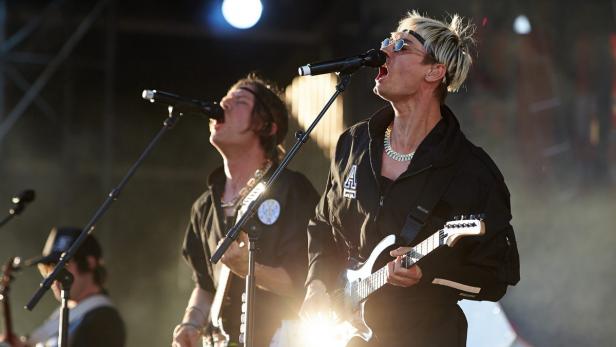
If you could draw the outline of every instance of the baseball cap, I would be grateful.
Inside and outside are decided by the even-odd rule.
[[[81,229],[72,227],[54,227],[50,232],[42,252],[41,256],[31,259],[26,262],[26,265],[46,264],[57,263],[59,260],[62,254],[70,248],[81,233]],[[90,233],[86,238],[74,255],[74,257],[83,259],[88,256],[93,256],[98,259],[102,257],[102,250],[100,245],[96,239]]]

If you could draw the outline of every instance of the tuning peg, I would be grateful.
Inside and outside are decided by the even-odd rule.
[[[476,219],[476,215],[474,214],[470,214],[468,218],[468,219],[472,219],[470,220],[475,219]]]

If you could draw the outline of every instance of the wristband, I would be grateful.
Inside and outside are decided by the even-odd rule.
[[[209,320],[208,319],[208,318],[203,311],[196,306],[190,306],[186,308],[185,312],[191,311],[192,310],[196,311],[201,314],[205,321]]]
[[[202,335],[202,327],[201,327],[194,323],[190,322],[182,322],[175,327],[174,331],[174,335],[177,335],[178,331],[183,327],[191,327],[197,330],[200,335]]]

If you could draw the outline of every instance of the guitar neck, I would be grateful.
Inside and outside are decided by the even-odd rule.
[[[387,283],[388,271],[387,264],[364,279],[353,283],[351,289],[352,295],[358,302],[362,302],[369,296]],[[408,268],[415,264],[422,258],[440,246],[445,244],[444,239],[443,230],[439,230],[414,247],[408,252],[405,255],[402,261],[402,266]]]
[[[229,283],[231,272],[229,268],[225,265],[223,263],[220,271],[218,285],[216,291],[210,310],[210,320],[212,324],[217,328],[225,295],[229,286]]]
[[[12,317],[10,309],[9,298],[9,290],[10,283],[12,279],[12,273],[15,269],[14,260],[15,258],[11,257],[8,261],[2,268],[3,273],[0,279],[0,300],[2,303],[2,312],[4,320],[4,340],[12,344],[14,337],[12,323]]]

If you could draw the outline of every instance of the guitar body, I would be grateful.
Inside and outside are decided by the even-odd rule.
[[[359,299],[352,293],[355,291],[354,286],[371,276],[373,267],[377,260],[385,250],[394,245],[396,239],[395,235],[389,235],[379,242],[365,262],[353,269],[346,270],[343,278],[344,286],[343,301],[337,303],[338,311],[350,326],[349,333],[345,346],[350,339],[356,336],[366,341],[370,340],[373,334],[372,330],[365,322],[364,313],[365,299]],[[334,294],[334,298],[340,295]]]
[[[334,310],[340,323],[336,324],[335,333],[329,338],[335,341],[328,341],[328,346],[347,346],[352,337],[359,337],[368,342],[373,336],[372,330],[366,323],[364,317],[364,306],[368,297],[382,287],[387,284],[388,270],[386,265],[373,272],[374,265],[387,249],[395,245],[396,235],[389,235],[379,242],[372,251],[368,259],[363,264],[347,270],[343,274],[343,285],[339,289],[329,294],[334,306]],[[466,236],[482,235],[486,232],[483,220],[472,217],[470,220],[462,218],[447,222],[443,228],[425,239],[405,253],[400,264],[406,269],[412,266],[425,256],[440,247],[453,247],[459,239]]]

